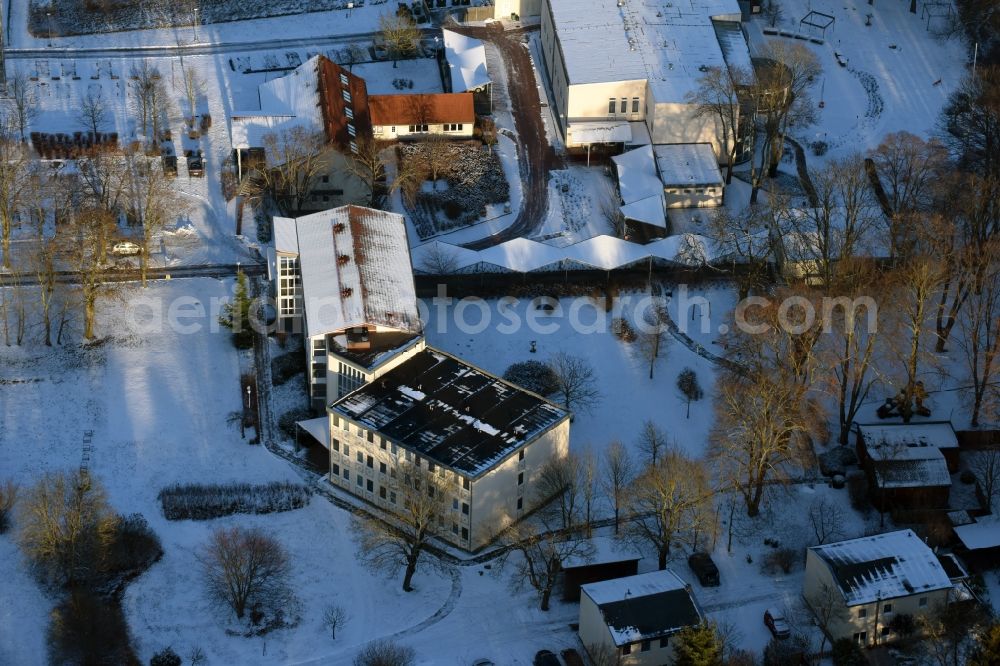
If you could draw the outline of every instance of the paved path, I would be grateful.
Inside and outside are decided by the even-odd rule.
[[[251,277],[266,275],[267,269],[266,264],[248,263],[239,264],[211,264],[147,269],[147,280],[165,280],[208,277],[219,278],[235,276],[239,270]],[[110,267],[100,277],[100,281],[105,283],[120,282],[136,282],[140,280],[139,268],[120,268]],[[19,286],[38,285],[38,278],[32,275],[13,276],[0,270],[0,287],[15,283]],[[56,281],[60,283],[74,283],[78,281],[79,273],[75,271],[56,271]]]

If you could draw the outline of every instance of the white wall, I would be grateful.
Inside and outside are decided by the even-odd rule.
[[[724,185],[720,183],[716,186],[709,187],[665,187],[664,196],[667,208],[671,209],[721,206],[723,202]]]
[[[425,136],[429,134],[439,134],[459,138],[467,138],[473,136],[474,122],[464,122],[466,123],[428,124],[428,132],[409,132],[409,125],[389,126],[373,126],[374,136],[389,140],[397,138]],[[461,129],[451,129],[451,125],[456,125]]]
[[[494,17],[498,19],[508,19],[512,13],[516,13],[522,18],[530,17],[539,15],[541,11],[541,0],[497,0],[495,4],[495,10]]]

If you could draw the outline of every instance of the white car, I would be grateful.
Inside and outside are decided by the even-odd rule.
[[[130,241],[123,241],[116,243],[112,246],[111,251],[113,254],[121,256],[133,256],[141,253],[142,249],[138,244]]]

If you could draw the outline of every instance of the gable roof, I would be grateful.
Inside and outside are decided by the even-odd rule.
[[[911,529],[897,531],[812,547],[811,551],[827,564],[848,606],[870,603],[878,599],[887,600],[951,587],[951,581],[933,552]]]
[[[369,107],[372,125],[379,126],[454,123],[472,123],[476,120],[473,105],[473,95],[469,93],[444,93],[438,94],[372,95],[368,97]]]
[[[663,570],[638,575],[581,585],[581,590],[598,606],[616,647],[642,640],[667,636],[701,621],[702,615],[687,585],[671,570]]]
[[[309,337],[337,332],[350,327],[373,324],[416,333],[420,326],[404,221],[398,214],[357,206],[343,206],[292,220],[301,276],[306,332]],[[291,234],[288,218],[277,218],[276,223],[276,241],[288,248]]]
[[[906,424],[900,423],[886,423],[858,424],[857,428],[866,444],[884,444],[905,446],[909,448],[917,447],[958,448],[957,436],[950,421],[938,421]]]
[[[880,488],[905,488],[943,486],[951,486],[950,473],[941,448],[957,448],[957,438],[949,422],[934,422],[921,424],[859,424],[857,428],[873,466]]]
[[[485,46],[482,41],[446,29],[442,31],[445,57],[451,74],[451,91],[456,92],[462,92],[475,89],[491,82],[487,67]]]
[[[476,478],[568,416],[568,412],[538,396],[485,372],[447,353],[428,347],[374,381],[362,386],[330,406],[330,410],[383,435],[398,444],[436,463]]]

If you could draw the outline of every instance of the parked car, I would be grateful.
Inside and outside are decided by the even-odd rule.
[[[579,653],[574,648],[569,648],[562,651],[561,654],[566,666],[585,666],[585,663]]]
[[[114,244],[111,249],[111,252],[116,255],[123,256],[133,256],[141,253],[142,249],[138,244],[130,241],[121,241]]]
[[[718,568],[712,560],[709,554],[704,552],[696,552],[688,557],[688,565],[698,578],[699,582],[703,587],[716,586],[720,586],[720,580]]]
[[[559,659],[555,654],[548,650],[541,650],[536,653],[533,662],[533,666],[561,666]]]
[[[495,666],[494,662],[488,659],[482,658],[484,659],[478,659],[473,662],[471,666]]]
[[[786,621],[783,612],[774,608],[769,608],[765,610],[763,618],[765,624],[771,632],[774,637],[782,640],[787,639],[790,635],[790,628]]]

